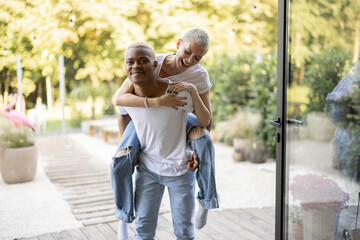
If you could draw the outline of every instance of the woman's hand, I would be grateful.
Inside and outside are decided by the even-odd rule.
[[[197,91],[196,87],[192,84],[187,82],[182,82],[177,81],[173,82],[169,82],[168,85],[172,86],[171,91],[172,92],[173,92],[188,91],[190,93],[194,92],[192,91]]]
[[[180,107],[184,106],[185,104],[185,102],[183,100],[187,99],[184,97],[179,97],[173,92],[171,93],[167,93],[161,96],[158,101],[159,101],[158,106],[167,106],[175,109],[176,110]]]

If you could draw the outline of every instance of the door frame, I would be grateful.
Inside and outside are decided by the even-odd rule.
[[[287,208],[286,205],[287,175],[286,154],[286,123],[286,117],[287,85],[286,80],[289,79],[289,72],[288,45],[289,41],[288,28],[289,0],[278,0],[278,37],[277,60],[277,121],[281,124],[276,129],[276,192],[275,215],[275,240],[281,240],[286,239],[287,228],[286,217]]]

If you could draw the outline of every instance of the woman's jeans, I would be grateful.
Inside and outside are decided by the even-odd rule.
[[[156,230],[160,206],[165,187],[167,187],[169,195],[174,233],[177,240],[186,240],[195,239],[194,232],[194,227],[192,219],[195,206],[194,192],[195,194],[195,173],[188,171],[186,173],[179,176],[161,176],[147,169],[145,165],[140,162],[137,168],[136,179],[135,196],[136,222],[135,220],[136,232],[135,236],[137,240],[147,239],[155,239]]]
[[[115,217],[125,222],[131,223],[134,219],[134,202],[132,176],[136,162],[136,157],[139,153],[141,149],[139,141],[136,134],[133,122],[131,121],[126,128],[122,136],[120,143],[116,152],[126,149],[131,148],[127,153],[118,157],[113,157],[113,160],[110,166],[111,170],[111,181],[115,199],[116,210]],[[215,180],[214,146],[208,132],[204,135],[194,140],[188,140],[190,148],[196,152],[199,160],[199,166],[196,174],[196,178],[199,188],[197,199],[202,206],[207,209],[219,208],[219,203]],[[187,123],[186,130],[188,134],[193,127],[201,126],[194,114],[189,113],[187,116]]]

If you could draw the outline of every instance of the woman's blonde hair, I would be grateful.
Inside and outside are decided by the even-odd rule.
[[[203,47],[207,50],[209,49],[210,45],[210,38],[207,32],[201,29],[195,28],[187,31],[182,38],[182,41],[185,42],[190,40],[194,40],[197,44]]]

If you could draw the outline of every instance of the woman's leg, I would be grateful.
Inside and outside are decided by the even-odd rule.
[[[122,221],[130,223],[134,220],[133,195],[133,189],[132,176],[136,162],[136,157],[140,150],[140,145],[135,130],[134,125],[131,121],[126,128],[122,136],[121,141],[115,155],[112,160],[110,167],[111,171],[111,181],[114,193],[115,202],[116,208],[115,217]]]
[[[215,176],[215,153],[214,146],[212,140],[208,131],[201,127],[201,125],[196,118],[195,114],[187,114],[187,134],[190,148],[196,152],[198,156],[199,162],[199,166],[198,170],[196,174],[196,179],[198,183],[199,188],[199,192],[197,198],[202,206],[207,209],[219,208],[218,193],[217,195]]]
[[[198,170],[196,173],[196,177],[199,188],[199,190],[197,198],[199,202],[199,209],[197,214],[195,218],[195,226],[199,229],[205,226],[207,219],[208,209],[218,208],[219,206],[218,193],[217,195],[215,176],[215,159],[214,161],[215,153],[213,143],[210,136],[209,132],[204,128],[200,124],[196,118],[196,116],[192,114],[188,114],[187,129],[187,136],[189,140],[190,148],[196,152],[198,156],[199,161],[199,165]]]

